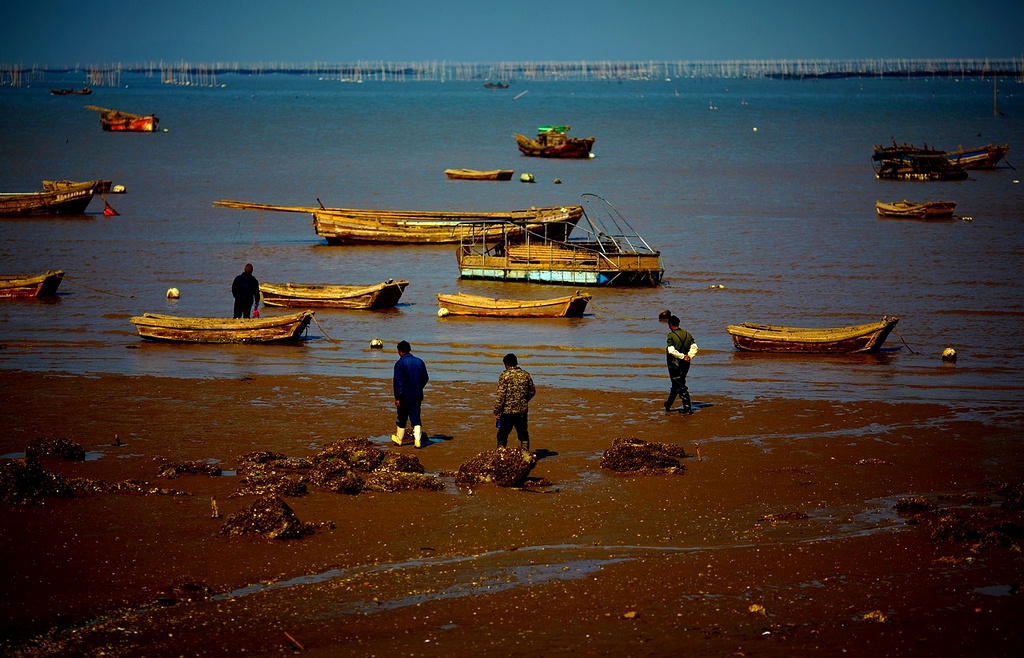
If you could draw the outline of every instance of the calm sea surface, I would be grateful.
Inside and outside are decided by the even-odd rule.
[[[397,340],[408,339],[438,381],[495,381],[503,354],[513,350],[540,385],[622,390],[627,394],[666,390],[664,327],[655,318],[664,307],[678,314],[701,346],[689,378],[695,400],[712,395],[1021,403],[1024,399],[1024,188],[1021,171],[1006,165],[951,184],[876,181],[870,162],[872,145],[897,140],[949,149],[1009,142],[1009,163],[1024,165],[1024,86],[1005,79],[997,91],[999,116],[993,116],[992,80],[680,80],[649,82],[529,82],[496,92],[477,82],[342,83],[292,75],[220,76],[217,89],[161,85],[157,78],[128,75],[119,88],[97,88],[91,97],[49,95],[49,86],[82,86],[79,79],[0,88],[0,190],[38,190],[42,179],[111,179],[128,193],[107,197],[122,215],[107,219],[97,198],[84,219],[0,219],[0,272],[25,274],[58,267],[68,272],[58,301],[0,303],[0,368],[203,377],[275,374],[389,377]],[[315,233],[307,215],[215,209],[213,201],[229,199],[286,205],[448,210],[499,210],[575,203],[588,191],[609,200],[664,257],[666,285],[656,289],[598,289],[584,319],[513,321],[437,318],[436,293],[459,291],[505,298],[566,295],[565,287],[460,281],[452,247],[329,247]],[[127,318],[147,311],[193,316],[230,316],[230,282],[248,261],[261,281],[368,284],[395,277],[411,281],[399,307],[383,312],[318,310],[307,341],[291,346],[186,346],[143,343]],[[742,320],[804,326],[837,326],[873,321],[888,313],[902,319],[881,354],[837,357],[756,355],[736,352],[724,327]],[[521,157],[511,135],[558,123],[572,124],[574,136],[595,136],[594,159],[583,162]],[[929,223],[875,218],[875,200],[955,200],[967,221]],[[106,134],[86,103],[157,116],[166,134]],[[450,167],[515,169],[512,182],[447,181],[442,171]],[[958,350],[955,366],[940,361],[945,346]],[[164,292],[179,287],[182,298],[169,303]],[[535,174],[535,185],[517,182],[522,172]],[[373,337],[385,340],[386,350],[370,350]]]

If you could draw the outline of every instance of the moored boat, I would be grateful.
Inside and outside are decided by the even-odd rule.
[[[581,159],[593,157],[591,151],[595,137],[581,138],[569,137],[567,133],[572,128],[568,126],[540,126],[537,130],[537,137],[532,139],[518,133],[514,134],[519,149],[524,155],[534,157]]]
[[[445,173],[448,179],[475,180],[506,181],[510,180],[515,170],[477,170],[460,168],[458,169],[446,169]]]
[[[92,90],[87,86],[77,90],[74,87],[66,89],[51,89],[51,94],[60,96],[69,95],[88,95],[92,94]]]
[[[64,270],[48,270],[44,273],[33,275],[0,275],[0,298],[17,298],[22,299],[54,296],[64,276]]]
[[[653,249],[608,202],[594,194],[582,194],[581,199],[590,206],[576,230],[578,237],[556,239],[542,231],[523,229],[513,221],[497,225],[500,233],[494,234],[495,226],[467,223],[462,226],[460,245],[457,254],[460,276],[466,279],[502,280],[588,286],[659,286],[664,273],[660,252]],[[610,221],[604,221],[598,211],[606,212]]]
[[[888,180],[953,181],[965,180],[969,177],[965,168],[951,162],[944,154],[928,153],[905,153],[881,159],[874,159],[875,174],[878,179]]]
[[[484,83],[484,87],[492,89],[507,89],[509,86],[509,84],[504,82],[491,82],[489,81]]]
[[[100,113],[101,124],[104,131],[121,132],[155,132],[160,121],[154,114],[146,115],[140,115],[89,105],[86,108]]]
[[[147,313],[141,316],[130,317],[130,322],[135,325],[140,337],[148,340],[172,342],[205,343],[267,343],[299,340],[314,315],[313,311],[305,310],[298,313],[281,316],[263,316],[259,318],[243,319],[204,317],[186,317]]]
[[[460,242],[460,226],[467,222],[476,222],[492,235],[502,234],[501,222],[514,222],[519,235],[528,228],[535,230],[544,229],[563,240],[572,231],[584,213],[580,206],[539,207],[503,212],[372,210],[368,209],[280,206],[225,200],[213,203],[214,207],[250,210],[311,213],[316,233],[332,245],[361,244],[452,244]]]
[[[743,323],[739,325],[729,325],[727,329],[737,349],[746,351],[769,352],[846,354],[878,351],[898,322],[898,317],[884,316],[879,322],[836,328],[803,328],[751,323]]]
[[[590,294],[582,294],[578,291],[572,295],[546,299],[507,299],[491,298],[462,293],[452,294],[437,294],[439,309],[439,316],[452,315],[477,316],[512,318],[551,318],[582,317],[586,307],[592,297]]]
[[[894,218],[929,219],[952,219],[958,202],[952,201],[937,201],[918,203],[902,200],[903,201],[890,202],[876,201],[875,207],[879,217]]]
[[[260,284],[261,299],[265,305],[272,306],[303,307],[317,307],[372,310],[395,307],[408,285],[408,281],[390,279],[384,282],[368,286],[348,285],[289,283],[278,284],[265,282]]]
[[[946,156],[951,162],[967,169],[994,169],[1005,156],[1009,149],[1008,144],[988,144],[983,146],[965,150],[962,146],[955,151],[948,152]]]
[[[97,180],[80,182],[72,181],[43,181],[43,191],[16,193],[0,193],[0,216],[8,217],[75,215],[82,215],[96,193],[102,194],[110,190],[110,180]]]

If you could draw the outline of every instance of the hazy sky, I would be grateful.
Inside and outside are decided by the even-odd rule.
[[[57,65],[152,62],[350,62],[359,60],[496,62],[500,61],[808,59],[885,58],[1024,58],[1024,0],[357,0],[171,0],[163,2],[105,2],[66,0],[26,0],[7,3],[0,20],[0,64]]]

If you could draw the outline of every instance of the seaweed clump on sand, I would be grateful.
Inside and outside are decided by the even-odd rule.
[[[298,539],[315,531],[314,527],[300,521],[294,512],[281,498],[271,495],[266,495],[258,498],[249,506],[230,516],[221,527],[222,534],[233,536],[257,535],[270,539]]]
[[[520,487],[524,485],[537,462],[536,456],[520,448],[500,447],[479,454],[460,466],[455,477],[457,485],[471,485],[487,483],[493,483],[503,487]]]
[[[179,475],[198,474],[212,476],[222,476],[222,469],[215,464],[195,461],[174,463],[165,462],[160,466],[159,475],[169,479],[173,479]]]
[[[44,457],[50,457],[70,461],[85,461],[85,450],[81,445],[64,438],[34,439],[26,448],[25,452],[26,458],[38,459]]]
[[[0,500],[8,504],[31,504],[40,502],[43,498],[54,497],[73,497],[74,490],[69,481],[59,475],[44,470],[36,459],[22,459],[4,460],[0,465]]]
[[[289,458],[282,454],[266,451],[247,453],[239,458],[238,473],[241,477],[240,489],[235,495],[271,495],[285,497],[298,497],[308,493],[307,479],[312,465],[309,460]]]
[[[635,438],[618,437],[614,440],[612,445],[603,454],[599,463],[600,467],[620,473],[629,473],[650,475],[683,474],[686,468],[680,460],[689,457],[682,446],[662,443],[651,443]]]
[[[899,498],[894,507],[912,525],[921,525],[930,530],[930,539],[936,543],[967,544],[972,552],[976,553],[986,548],[1010,546],[1024,538],[1024,519],[1020,513],[1024,509],[1021,505],[1021,500],[1024,495],[1024,482],[1016,482],[993,492],[1004,499],[999,507],[993,507],[988,496],[939,497],[937,503],[920,496]]]

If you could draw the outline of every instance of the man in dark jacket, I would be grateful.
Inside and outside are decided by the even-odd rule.
[[[397,348],[399,358],[394,367],[393,386],[394,396],[397,413],[396,426],[396,434],[391,436],[392,441],[400,446],[403,442],[407,421],[412,421],[415,448],[421,448],[422,430],[420,414],[424,388],[429,380],[426,366],[422,360],[411,354],[411,345],[405,340],[398,342]]]
[[[666,351],[667,365],[671,382],[671,389],[668,398],[664,404],[666,411],[670,411],[673,403],[678,395],[682,401],[681,413],[692,414],[692,405],[686,382],[686,378],[690,365],[691,359],[697,354],[698,348],[692,335],[684,329],[680,329],[680,319],[672,314],[667,322],[670,329],[668,334]]]
[[[252,273],[253,269],[252,264],[246,264],[242,273],[234,278],[231,289],[234,300],[234,307],[233,318],[250,318],[250,313],[254,306],[258,306],[260,298],[259,283]]]

